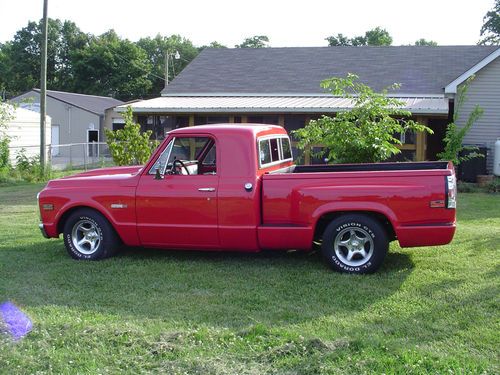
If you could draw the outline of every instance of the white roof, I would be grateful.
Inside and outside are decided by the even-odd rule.
[[[333,113],[353,108],[352,100],[331,96],[165,96],[115,107],[119,113],[125,111],[127,106],[131,106],[134,113],[238,113],[242,112],[248,113]],[[443,96],[423,96],[419,97],[398,97],[404,104],[404,108],[415,114],[448,114],[448,99]]]
[[[40,113],[20,107],[16,107],[10,104],[6,103],[1,103],[0,105],[5,106],[12,116],[12,118],[8,123],[30,122],[34,122],[39,123],[40,121]],[[50,116],[46,115],[47,122],[51,120]]]

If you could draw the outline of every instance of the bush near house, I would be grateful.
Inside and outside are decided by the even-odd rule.
[[[456,123],[460,112],[467,97],[467,93],[470,82],[474,79],[474,76],[470,76],[463,85],[458,88],[456,106],[453,116],[453,122],[448,124],[444,140],[444,150],[436,156],[441,160],[448,161],[452,161],[454,165],[458,165],[462,162],[478,157],[483,157],[485,156],[477,152],[480,148],[473,146],[464,146],[462,142],[476,121],[483,115],[484,111],[479,105],[476,105],[470,113],[465,124],[462,128],[457,127]],[[461,156],[461,151],[470,151],[465,156]]]
[[[126,111],[123,115],[125,122],[124,128],[114,131],[105,128],[106,139],[114,162],[119,166],[128,165],[138,165],[146,163],[149,158],[158,145],[157,141],[150,141],[152,130],[141,132],[140,125],[134,122],[132,109],[129,105]]]
[[[322,81],[321,87],[329,91],[333,94],[351,100],[354,105],[352,109],[337,113],[335,117],[323,116],[319,119],[310,121],[304,128],[292,132],[299,139],[298,148],[304,149],[316,144],[322,144],[328,150],[326,156],[332,163],[370,163],[383,161],[402,151],[396,146],[401,145],[400,134],[411,131],[433,133],[431,129],[410,119],[412,112],[402,109],[404,102],[387,96],[389,89],[395,89],[399,86],[395,84],[379,93],[375,92],[368,86],[358,81],[360,77],[350,73],[344,78],[335,77]]]

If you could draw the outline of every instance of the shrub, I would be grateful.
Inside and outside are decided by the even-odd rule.
[[[476,184],[467,182],[459,181],[458,180],[457,187],[458,192],[463,193],[472,193],[477,192],[480,190],[477,186]]]
[[[487,192],[492,193],[500,193],[500,179],[499,177],[495,177],[492,181],[487,184],[486,187]]]
[[[42,169],[40,161],[40,156],[38,155],[30,157],[26,156],[26,151],[23,147],[16,155],[16,163],[15,168],[12,168],[11,172],[11,176],[15,178],[28,182],[39,182],[48,180],[51,176],[51,170],[49,166],[46,166],[42,174]]]
[[[158,142],[151,142],[150,137],[152,133],[150,130],[141,133],[140,125],[133,121],[133,115],[131,107],[129,105],[123,116],[125,120],[125,128],[114,131],[107,129],[105,131],[110,152],[114,161],[118,165],[138,165],[143,164],[147,161],[158,144]]]
[[[476,105],[469,115],[465,125],[461,129],[456,125],[459,115],[460,110],[465,102],[469,84],[475,78],[472,75],[465,83],[465,84],[458,88],[455,112],[453,116],[453,123],[448,124],[444,140],[445,146],[443,152],[437,154],[437,157],[445,161],[452,161],[455,165],[459,165],[462,162],[477,157],[484,157],[484,155],[478,153],[479,148],[472,146],[464,146],[462,141],[474,124],[482,115],[485,111],[478,105]],[[464,150],[470,152],[462,156],[459,154]]]
[[[374,92],[371,88],[361,83],[356,75],[348,74],[346,78],[332,78],[322,81],[321,86],[333,94],[350,100],[354,105],[351,110],[338,112],[335,117],[323,116],[319,119],[310,121],[306,126],[293,132],[298,139],[298,148],[303,149],[315,144],[323,144],[328,151],[321,153],[334,163],[363,163],[383,161],[402,151],[396,146],[401,145],[400,134],[408,132],[425,132],[432,133],[431,129],[410,119],[411,113],[403,108],[404,103],[396,98],[388,97],[388,89],[395,89],[399,87],[396,83],[380,93]]]

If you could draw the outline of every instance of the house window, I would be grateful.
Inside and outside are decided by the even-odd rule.
[[[229,116],[195,116],[195,125],[215,124],[222,123],[229,123]]]
[[[292,131],[295,130],[302,128],[305,126],[306,119],[306,115],[285,115],[284,118],[284,125],[289,134],[292,134],[292,140],[295,140],[294,135],[293,137]]]
[[[408,132],[400,133],[400,137],[399,137],[402,144],[416,144],[416,133],[412,131],[406,131]]]
[[[317,147],[312,147],[311,154],[311,164],[328,164],[328,155],[329,151],[327,148],[319,146],[315,146]]]
[[[124,129],[125,123],[123,122],[113,122],[112,127],[112,129],[113,131],[120,130]]]
[[[179,127],[187,126],[190,119],[186,116],[177,116],[177,117],[162,115],[141,115],[137,117],[137,121],[141,126],[141,131],[146,131],[150,130],[152,132],[151,139],[159,140],[163,140],[168,132]]]
[[[277,115],[256,115],[258,116],[252,115],[254,116],[248,116],[248,123],[268,124],[277,125],[279,124],[279,116]]]
[[[185,127],[189,126],[189,116],[176,116],[175,119],[175,125],[174,129]]]

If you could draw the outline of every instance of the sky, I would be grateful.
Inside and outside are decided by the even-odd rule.
[[[484,15],[493,8],[494,0],[312,0],[301,1],[253,0],[247,1],[229,0],[134,0],[49,0],[48,17],[74,21],[82,31],[98,35],[112,28],[121,36],[134,41],[147,36],[179,34],[199,46],[215,41],[230,47],[240,43],[247,37],[255,35],[268,35],[271,47],[318,46],[327,46],[326,37],[340,33],[350,37],[364,34],[368,30],[379,26],[389,31],[394,45],[413,44],[416,40],[423,38],[436,41],[440,45],[475,45],[479,39]],[[30,22],[42,18],[42,0],[0,0],[0,42],[11,40],[15,33]]]

